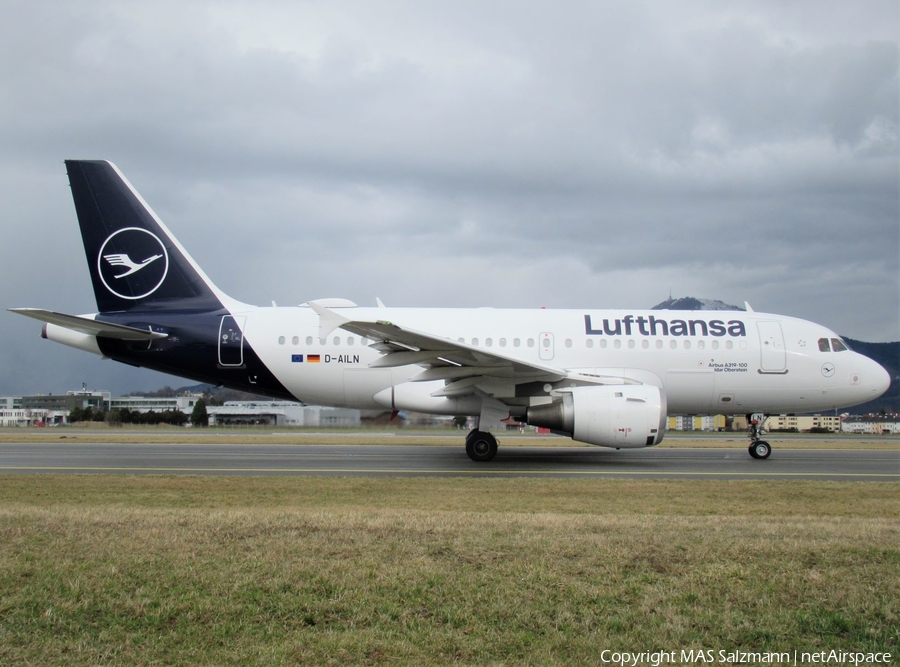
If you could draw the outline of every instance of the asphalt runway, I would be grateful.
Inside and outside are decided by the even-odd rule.
[[[343,476],[425,476],[654,478],[673,479],[797,479],[849,481],[900,481],[900,452],[867,450],[793,450],[776,448],[768,460],[753,460],[744,447],[617,450],[601,448],[575,448],[501,447],[495,460],[487,464],[470,462],[462,446],[372,445],[270,445],[237,443],[215,444],[94,444],[81,442],[56,444],[0,443],[0,473],[107,474],[276,475]]]

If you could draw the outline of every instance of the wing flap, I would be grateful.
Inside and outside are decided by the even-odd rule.
[[[409,350],[402,351],[388,352],[371,364],[370,367],[375,368],[393,368],[408,365],[429,363],[427,364],[431,365],[441,361],[441,355],[453,352],[449,350],[419,350],[415,351]]]

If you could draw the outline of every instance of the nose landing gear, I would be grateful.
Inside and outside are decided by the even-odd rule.
[[[768,442],[761,439],[765,432],[764,426],[766,415],[762,413],[756,413],[748,415],[749,431],[751,442],[748,449],[750,456],[756,459],[764,459],[768,458],[772,450]]]

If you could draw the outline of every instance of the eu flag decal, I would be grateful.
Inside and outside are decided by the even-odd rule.
[[[291,362],[294,363],[303,363],[304,361],[304,355],[302,354],[292,354],[291,357]]]

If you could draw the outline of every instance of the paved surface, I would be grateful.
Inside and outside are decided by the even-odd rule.
[[[484,465],[469,461],[462,446],[291,445],[229,444],[13,444],[0,444],[0,473],[60,473],[244,475],[462,476],[521,476],[700,479],[803,479],[857,481],[900,481],[900,452],[865,450],[779,450],[776,446],[769,460],[753,460],[743,446],[724,449],[670,449],[612,450],[601,448],[561,448],[501,447],[497,459]]]

